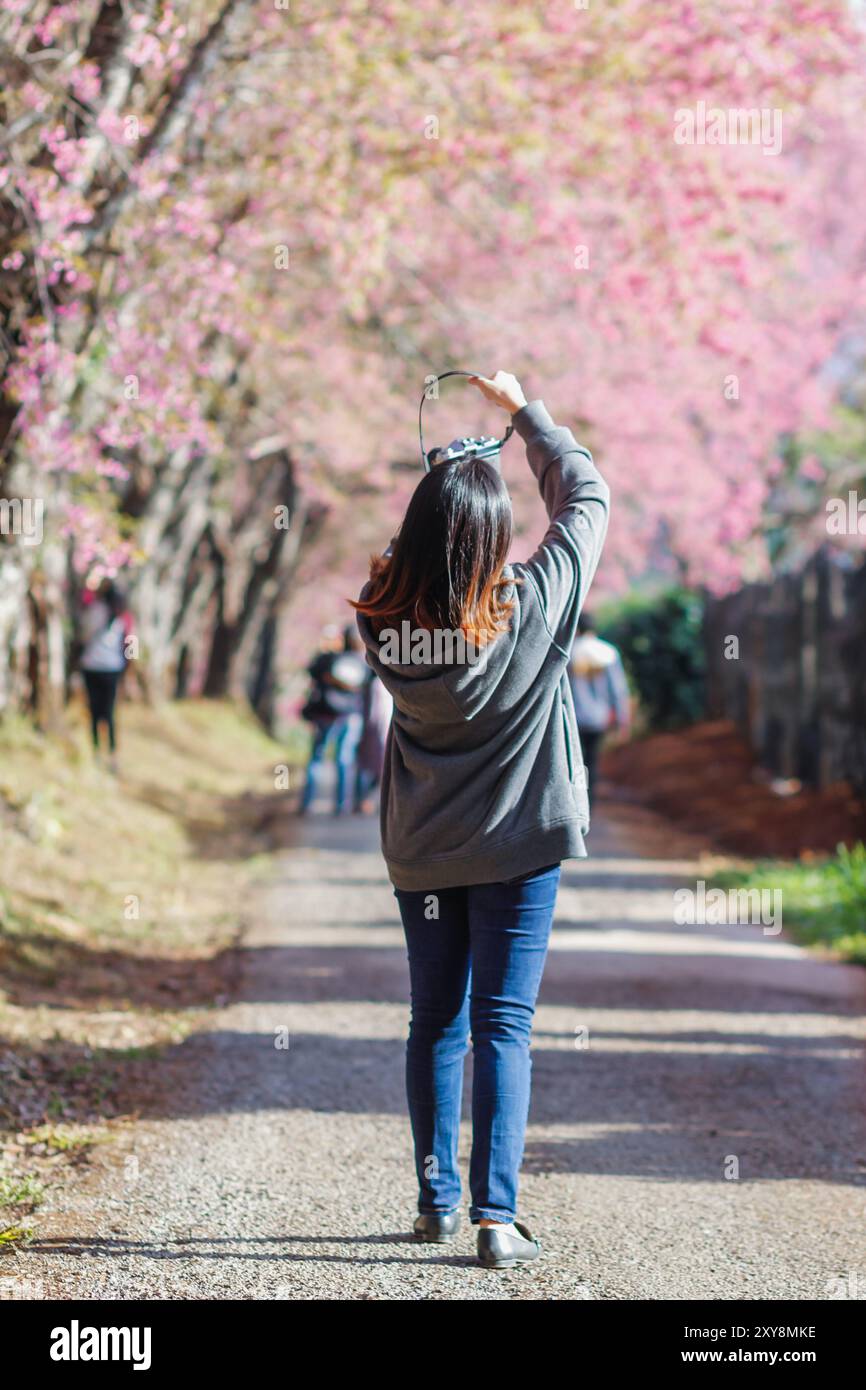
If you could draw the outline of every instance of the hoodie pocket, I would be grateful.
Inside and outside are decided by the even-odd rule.
[[[578,762],[577,753],[578,742],[570,724],[565,709],[563,709],[564,732],[569,781],[572,788],[580,820],[580,827],[582,834],[588,833],[590,822],[590,810],[584,763]]]

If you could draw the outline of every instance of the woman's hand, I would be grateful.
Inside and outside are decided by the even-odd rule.
[[[499,370],[493,379],[475,376],[469,378],[471,384],[475,384],[487,399],[513,415],[527,403],[521,386],[515,376]]]

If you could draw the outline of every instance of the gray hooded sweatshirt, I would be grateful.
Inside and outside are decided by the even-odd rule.
[[[550,522],[541,544],[528,561],[505,567],[504,576],[512,581],[502,595],[515,601],[509,627],[471,660],[396,663],[363,614],[357,618],[370,665],[395,700],[386,750],[381,792],[381,845],[392,883],[398,889],[428,891],[516,878],[570,857],[586,857],[583,838],[589,827],[589,804],[567,670],[578,617],[597,566],[608,524],[609,490],[586,449],[577,444],[569,429],[556,426],[541,401],[536,399],[513,415],[514,430],[522,437]]]

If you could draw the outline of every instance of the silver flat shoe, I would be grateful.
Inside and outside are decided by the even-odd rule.
[[[450,1213],[420,1214],[414,1221],[413,1234],[416,1239],[430,1243],[447,1243],[452,1240],[460,1225],[460,1212],[456,1210]]]
[[[486,1268],[502,1269],[507,1268],[536,1259],[541,1254],[541,1242],[532,1236],[526,1225],[514,1221],[514,1227],[517,1234],[494,1227],[479,1227],[477,1239],[477,1250],[479,1262]]]

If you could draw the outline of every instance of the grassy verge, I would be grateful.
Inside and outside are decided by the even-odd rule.
[[[125,704],[120,711],[120,771],[116,777],[93,761],[79,710],[67,736],[43,738],[24,722],[0,725],[0,1253],[25,1237],[45,1187],[60,1172],[86,1163],[130,1108],[124,1091],[131,1074],[162,1048],[181,1040],[231,995],[236,965],[234,946],[243,926],[250,894],[290,829],[285,779],[275,771],[291,759],[246,713],[226,704],[184,701],[156,711]]]
[[[807,945],[828,947],[842,959],[866,965],[866,845],[859,843],[850,849],[840,845],[834,856],[802,862],[766,861],[740,869],[726,869],[713,876],[713,887],[781,890],[784,923],[796,938]]]

